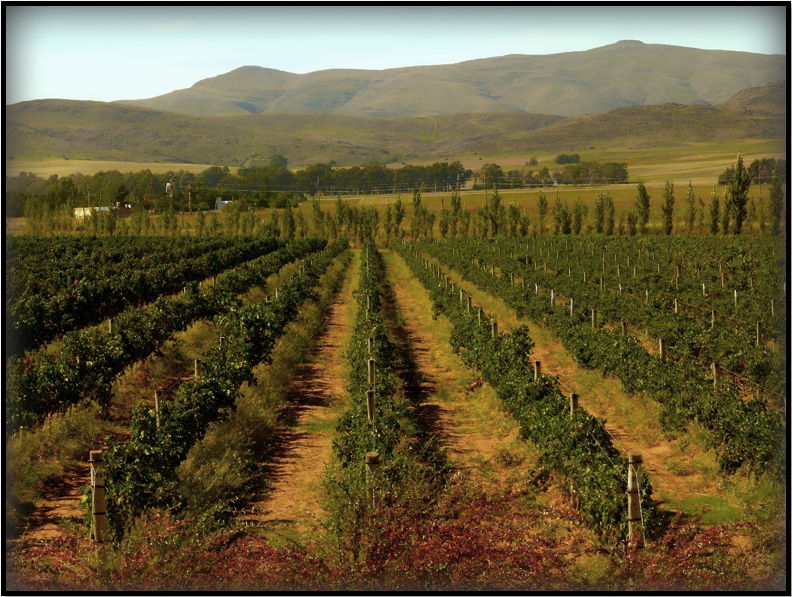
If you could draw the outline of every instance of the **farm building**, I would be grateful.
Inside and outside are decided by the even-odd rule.
[[[227,204],[232,202],[230,201],[223,201],[221,197],[217,197],[216,199],[215,210],[217,211],[221,211],[222,207]]]

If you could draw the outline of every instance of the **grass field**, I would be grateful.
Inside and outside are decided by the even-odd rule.
[[[124,172],[135,172],[147,169],[156,174],[165,173],[172,171],[184,170],[198,173],[212,166],[204,164],[170,163],[109,161],[101,160],[77,160],[57,159],[23,160],[12,159],[5,162],[7,176],[15,176],[22,172],[29,172],[45,178],[53,174],[64,176],[76,173],[87,175],[93,175],[99,172],[113,170]],[[232,168],[234,172],[238,168]]]

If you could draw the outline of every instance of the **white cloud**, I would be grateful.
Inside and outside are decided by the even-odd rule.
[[[148,32],[155,34],[167,34],[191,28],[195,26],[195,21],[175,21],[173,22],[165,23],[151,26]]]

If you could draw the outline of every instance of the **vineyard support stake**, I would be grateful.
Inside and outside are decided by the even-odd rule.
[[[631,454],[629,455],[628,474],[628,486],[627,490],[628,504],[628,545],[633,546],[637,546],[641,543],[638,538],[637,533],[637,527],[639,522],[641,522],[641,515],[639,485],[639,478],[642,461],[641,454]]]
[[[470,314],[471,312],[472,304],[471,297],[469,296],[466,297],[466,301],[467,313]]]
[[[372,423],[375,421],[375,394],[374,390],[366,390],[367,409],[368,421]]]
[[[371,387],[375,385],[375,362],[373,358],[368,360],[368,383]]]
[[[534,361],[534,381],[538,381],[541,376],[541,361],[536,360],[538,361]]]
[[[621,323],[621,328],[622,336],[626,336],[627,334],[627,325],[626,321],[622,320]]]
[[[592,309],[591,315],[592,325],[592,329],[597,329],[597,313],[596,309]]]
[[[570,298],[570,316],[574,315],[573,314],[574,305],[574,301],[573,298]]]
[[[371,355],[373,351],[373,338],[371,337],[370,336],[367,340],[367,344],[368,354]]]
[[[498,330],[497,321],[493,320],[491,324],[492,336],[492,340],[496,340],[498,336]]]
[[[570,396],[570,415],[573,419],[576,411],[577,412],[579,399],[577,394],[573,392]]]
[[[110,318],[108,320],[108,334],[112,335],[113,333],[113,320],[114,319]]]
[[[196,359],[194,361],[194,378],[195,380],[199,379],[199,368],[200,360]]]
[[[107,538],[107,524],[105,498],[104,476],[102,450],[91,450],[89,456],[92,492],[91,536],[95,542],[104,542]]]
[[[718,371],[719,367],[718,366],[714,361],[711,365],[711,371],[713,379],[713,386],[717,388],[718,376]]]
[[[156,427],[159,428],[160,426],[160,420],[159,397],[159,392],[155,390],[154,395],[154,402],[156,422]]]
[[[665,360],[665,351],[664,342],[662,338],[658,340],[658,343],[660,359],[660,360],[664,362]]]

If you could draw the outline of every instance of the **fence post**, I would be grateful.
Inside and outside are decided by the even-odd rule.
[[[160,421],[159,398],[159,391],[155,391],[154,394],[155,409],[156,425],[158,429],[160,426]]]
[[[472,303],[471,298],[472,297],[468,296],[466,298],[466,303],[467,313],[469,314],[471,313]]]
[[[114,319],[110,318],[108,320],[108,334],[112,335],[113,333],[113,320]]]
[[[592,309],[592,327],[593,329],[597,329],[597,313],[596,309]]]
[[[107,524],[105,498],[104,476],[102,450],[91,450],[89,456],[92,492],[92,503],[91,536],[95,542],[104,542],[107,537]]]
[[[368,359],[368,383],[371,387],[375,385],[375,362],[373,358]]]
[[[637,537],[637,525],[641,520],[641,515],[639,486],[640,470],[642,462],[642,458],[641,454],[635,454],[631,453],[629,456],[627,498],[628,496],[628,545],[634,546],[641,545]]]
[[[674,302],[674,313],[677,314],[679,313],[678,306],[678,301],[675,297]]]
[[[365,456],[367,489],[368,497],[373,507],[375,505],[374,500],[374,492],[377,473],[377,470],[379,466],[379,452],[367,452]]]
[[[602,277],[600,277],[600,291],[601,293],[604,289],[604,281]]]
[[[664,362],[665,361],[665,357],[664,342],[662,338],[658,340],[658,341],[660,360]]]
[[[774,299],[771,299],[771,315],[773,318],[775,314],[774,311]]]
[[[627,324],[623,319],[621,322],[621,328],[622,336],[626,336],[627,334]]]
[[[492,336],[493,340],[497,339],[498,335],[498,330],[497,321],[493,320],[491,324],[492,334]]]
[[[555,306],[555,297],[554,290],[551,290],[550,301],[550,306],[553,307]]]
[[[577,411],[578,407],[578,396],[577,394],[573,392],[570,396],[570,414],[573,419],[576,411]]]
[[[366,390],[367,409],[368,421],[373,423],[375,420],[375,394],[374,390]]]
[[[712,310],[711,315],[711,329],[714,329],[715,325],[715,314],[714,310]]]
[[[275,299],[278,299],[279,297],[279,289],[276,288],[275,293]]]
[[[714,361],[711,365],[711,370],[713,378],[713,386],[717,388],[718,376],[718,366]]]
[[[199,376],[199,366],[200,360],[196,359],[194,361],[194,379],[198,380]]]
[[[534,361],[534,381],[538,381],[541,376],[541,361],[536,360],[538,361]]]
[[[479,325],[481,325],[483,321],[482,313],[482,309],[480,308],[478,308],[478,321]]]
[[[574,305],[574,301],[573,298],[570,298],[570,316],[574,315],[573,314]]]
[[[756,346],[759,347],[760,345],[760,323],[761,322],[757,321],[756,326]]]

